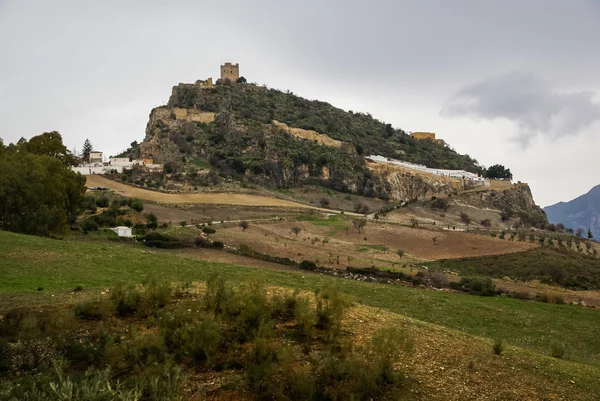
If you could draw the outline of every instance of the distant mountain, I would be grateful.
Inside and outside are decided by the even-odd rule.
[[[554,205],[549,206],[544,209],[550,222],[554,224],[562,223],[567,227],[575,229],[579,227],[583,228],[587,231],[588,227],[592,232],[596,240],[600,239],[600,184],[590,190],[587,194],[582,195],[568,202],[560,202]]]

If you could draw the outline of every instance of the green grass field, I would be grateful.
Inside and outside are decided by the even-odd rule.
[[[259,276],[269,284],[311,291],[327,282],[337,281],[342,290],[353,295],[360,303],[451,328],[473,335],[491,338],[503,338],[508,343],[548,354],[551,342],[560,341],[565,345],[567,359],[600,367],[600,311],[567,305],[553,305],[499,297],[489,298],[389,285],[370,284],[301,272],[260,269],[194,260],[162,252],[108,242],[104,243],[57,240],[0,232],[0,267],[2,274],[0,293],[4,297],[21,293],[31,293],[42,287],[44,293],[68,292],[81,283],[85,288],[107,288],[118,282],[139,283],[149,276],[175,281],[187,279],[204,280],[213,272],[221,272],[230,282],[237,283]]]
[[[251,268],[194,260],[162,252],[108,242],[104,243],[57,240],[0,232],[0,247],[2,279],[0,283],[0,295],[36,292],[39,286],[47,293],[67,292],[80,284],[87,288],[107,288],[118,282],[139,283],[149,276],[175,281],[187,279],[204,280],[213,272],[221,272],[230,282],[238,283],[259,276],[269,284],[311,291],[323,284],[335,280],[344,291],[353,295],[361,303],[444,326],[477,336],[505,339],[508,343],[548,354],[552,341],[564,342],[568,359],[600,366],[600,311],[567,305],[553,305],[499,297],[489,298],[380,284],[368,284],[305,273]]]

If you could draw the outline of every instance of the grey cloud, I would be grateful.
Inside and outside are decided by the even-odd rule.
[[[441,110],[441,115],[445,117],[465,116],[480,119],[491,120],[504,118],[516,124],[519,129],[519,135],[516,139],[524,146],[528,145],[531,139],[538,135],[542,135],[552,138],[577,134],[586,129],[600,119],[600,103],[594,100],[594,93],[589,91],[575,92],[564,92],[553,89],[548,83],[528,73],[511,73],[465,87],[449,99]]]

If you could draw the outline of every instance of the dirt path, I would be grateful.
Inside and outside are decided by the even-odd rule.
[[[265,196],[244,194],[228,193],[209,193],[177,194],[171,194],[148,190],[128,185],[113,181],[98,175],[87,175],[85,184],[89,187],[105,187],[110,189],[121,195],[131,197],[136,197],[145,200],[169,204],[189,203],[220,204],[252,206],[268,206],[309,209],[318,209],[310,206],[290,201]]]

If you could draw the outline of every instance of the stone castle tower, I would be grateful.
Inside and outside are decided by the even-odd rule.
[[[220,78],[224,80],[224,79],[228,79],[233,82],[237,81],[239,77],[239,63],[233,64],[229,62],[224,63],[226,64],[220,66],[221,75]]]

